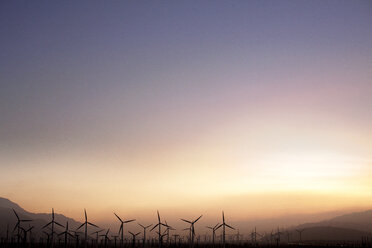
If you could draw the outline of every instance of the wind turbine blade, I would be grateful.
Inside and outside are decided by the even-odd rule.
[[[224,225],[226,226],[234,230],[236,229],[232,227],[227,224]]]
[[[225,211],[222,211],[223,223],[225,223],[224,212]]]
[[[135,234],[136,236],[140,234],[142,232],[139,232]]]
[[[214,229],[220,224],[218,223],[212,228]]]
[[[162,226],[169,228],[171,227],[163,223],[160,223],[160,225],[164,225]]]
[[[224,225],[222,224],[221,224],[214,230],[217,230]]]
[[[134,235],[135,234],[130,231],[127,232],[134,236]]]
[[[159,223],[155,225],[150,231],[154,230],[159,224]]]
[[[87,222],[87,216],[86,209],[84,209],[85,219]]]
[[[213,229],[215,228],[207,226],[206,227],[206,228],[214,230]]]
[[[123,222],[119,216],[115,213],[113,214],[118,218],[120,222]]]
[[[80,225],[76,230],[78,230],[86,224],[87,223],[84,223]]]
[[[106,233],[106,237],[107,236],[110,230],[109,228]]]
[[[193,223],[195,223],[204,215],[202,215],[196,219]]]
[[[133,220],[128,220],[123,222],[123,223],[127,223],[135,221],[135,219],[131,219]]]
[[[88,222],[87,222],[89,225],[99,228],[98,226],[92,223]]]
[[[50,225],[52,222],[50,222],[48,223],[41,228],[43,229]]]
[[[13,233],[17,228],[19,226],[19,222],[18,221],[13,230]]]
[[[54,222],[55,224],[61,227],[65,227],[64,226],[57,222]]]
[[[141,224],[139,222],[138,225],[139,225],[143,228],[144,228],[146,227]]]
[[[181,219],[181,220],[190,224],[192,224],[192,222],[184,219]]]
[[[144,228],[148,228],[152,226],[154,224],[151,224],[147,226]]]
[[[19,216],[18,215],[14,209],[12,209],[18,220],[19,220]]]
[[[160,215],[158,210],[157,209],[158,220],[160,223]]]
[[[54,221],[54,208],[52,208],[52,218]]]
[[[33,220],[25,219],[23,220],[19,220],[22,222],[31,222]]]
[[[121,233],[123,229],[123,224],[121,224],[119,229],[119,233],[120,235],[120,231]]]

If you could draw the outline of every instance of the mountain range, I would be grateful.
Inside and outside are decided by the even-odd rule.
[[[288,242],[288,236],[290,242],[300,242],[300,236],[298,230],[304,230],[301,235],[301,239],[303,242],[318,241],[330,241],[334,242],[341,241],[360,241],[364,237],[372,237],[372,210],[351,213],[312,223],[305,223],[285,229],[280,229],[282,242]],[[17,220],[15,215],[13,209],[17,212],[21,219],[32,219],[32,226],[34,226],[33,234],[35,238],[40,237],[43,231],[42,227],[52,220],[51,213],[32,213],[27,211],[15,203],[5,198],[0,198],[0,237],[5,237],[7,228],[9,228],[9,232],[12,232],[15,226]],[[76,230],[82,223],[61,214],[55,213],[55,220],[64,226],[68,221],[70,230]],[[56,232],[59,233],[63,231],[61,227],[56,226]],[[264,239],[270,240],[270,234],[266,233]],[[249,223],[240,223],[239,226],[247,225]],[[27,223],[22,224],[27,228],[29,224]],[[274,234],[277,230],[272,230]],[[247,239],[248,235],[244,237]]]

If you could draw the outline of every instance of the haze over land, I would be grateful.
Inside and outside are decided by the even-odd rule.
[[[343,213],[372,209],[372,6],[370,1],[239,1],[128,2],[76,1],[50,2],[0,1],[0,117],[0,196],[11,199],[31,212],[49,212],[52,207],[67,216],[80,221],[84,207],[98,221],[103,221],[115,211],[125,216],[140,216],[145,219],[153,218],[157,209],[171,218],[193,218],[204,212],[216,219],[224,209],[231,221],[239,221],[323,213]]]
[[[253,229],[260,233],[259,239],[261,243],[267,242],[270,237],[267,237],[268,233],[279,228],[283,236],[290,235],[290,240],[283,238],[284,243],[291,242],[298,242],[300,237],[296,230],[307,230],[302,234],[303,241],[314,242],[337,242],[343,241],[354,242],[360,242],[362,237],[371,236],[372,222],[372,210],[367,211],[356,212],[344,215],[334,213],[326,213],[310,215],[298,215],[286,216],[286,218],[246,220],[232,221],[227,221],[238,230],[228,230],[227,235],[232,238],[238,232],[242,235],[240,240],[245,241],[251,240],[251,233]],[[17,204],[7,199],[0,197],[0,237],[6,237],[6,230],[11,230],[17,221],[14,211],[23,219],[32,219],[33,232],[34,238],[43,236],[44,227],[52,218],[51,213],[32,213],[24,209]],[[117,233],[119,229],[120,223],[116,217],[112,218],[113,213],[107,213],[105,220],[96,222],[96,218],[88,212],[88,220],[98,224],[99,228],[89,226],[89,234],[102,228],[111,229],[111,234]],[[198,222],[195,228],[198,235],[208,234],[210,231],[206,226],[214,226],[217,222],[221,222],[221,216],[212,216],[206,213]],[[187,235],[183,229],[188,225],[178,217],[173,216],[166,212],[161,214],[163,220],[176,229],[171,231],[174,234],[178,234],[182,236]],[[136,218],[136,221],[127,223],[125,229],[131,231],[142,231],[138,223],[155,224],[158,216],[154,215],[149,218],[145,218],[142,216],[131,216],[131,218]],[[76,230],[82,223],[56,212],[55,219],[58,223],[64,223],[68,222],[70,230]],[[57,233],[61,233],[64,229],[56,225]],[[151,236],[156,236],[155,231],[147,234]],[[334,219],[329,216],[336,216]],[[126,233],[125,236],[130,235]]]

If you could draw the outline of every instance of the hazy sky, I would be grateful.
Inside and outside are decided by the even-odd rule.
[[[240,218],[323,211],[338,209],[372,207],[372,2],[370,1],[59,1],[0,1],[0,195],[11,199],[32,211],[46,211],[53,207],[70,216],[80,218],[84,207],[97,217],[116,212],[137,215],[154,214],[157,208],[196,217],[200,213],[218,213],[222,209],[228,210],[231,218]]]

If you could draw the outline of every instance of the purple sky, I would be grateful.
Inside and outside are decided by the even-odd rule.
[[[319,164],[343,160],[339,164],[345,172],[351,174],[348,163],[339,154],[356,159],[358,166],[366,168],[365,162],[370,166],[371,143],[366,141],[372,134],[372,1],[321,1],[53,1],[0,1],[0,8],[0,161],[3,178],[10,178],[15,168],[24,170],[24,179],[32,169],[44,169],[51,173],[58,173],[62,164],[71,162],[78,171],[89,167],[90,160],[107,161],[108,156],[112,160],[101,166],[114,169],[120,164],[125,173],[136,175],[136,168],[149,171],[169,166],[171,175],[177,178],[187,166],[192,169],[207,171],[216,167],[218,178],[234,161],[231,178],[240,172],[242,164],[249,163],[260,164],[263,169],[258,178],[272,172],[272,161],[265,161],[269,157],[284,161],[280,171],[292,168],[295,159],[288,154],[303,154],[300,163],[309,164],[309,160],[323,158]],[[17,193],[3,186],[2,195],[24,196],[28,191],[21,188]],[[18,185],[21,178],[3,182],[9,185]],[[238,184],[230,189],[239,188],[244,192],[244,184]],[[297,181],[293,181],[293,185],[283,185],[285,189],[296,185]],[[252,162],[249,154],[257,154]],[[196,182],[205,180],[202,175]],[[40,178],[47,176],[35,173]],[[211,164],[217,160],[222,164]]]

